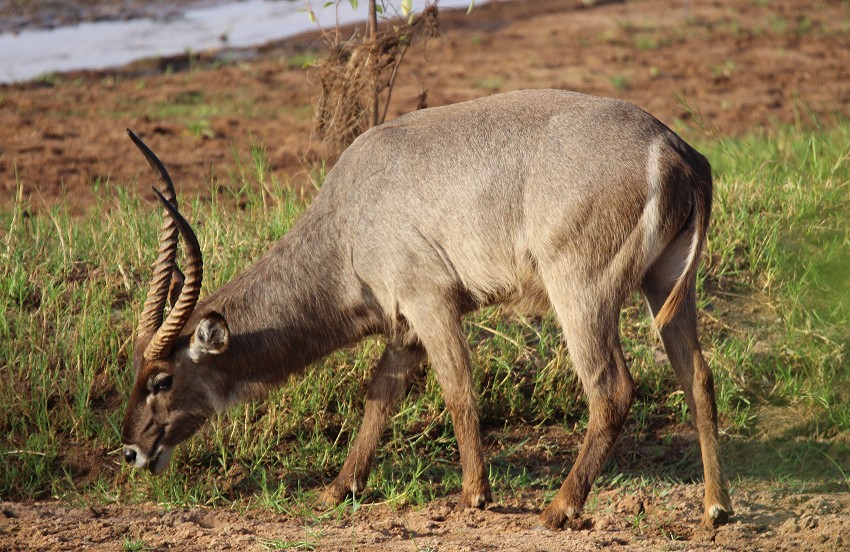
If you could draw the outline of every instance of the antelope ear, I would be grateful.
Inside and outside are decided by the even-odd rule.
[[[207,314],[198,324],[190,341],[189,351],[189,355],[192,361],[199,364],[203,359],[209,355],[217,355],[226,351],[229,345],[230,335],[229,328],[226,321],[222,315],[214,311]]]
[[[168,295],[169,309],[173,309],[181,293],[185,280],[183,273],[175,266],[172,271],[172,276]]]

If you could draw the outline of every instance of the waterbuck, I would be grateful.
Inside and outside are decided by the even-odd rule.
[[[636,391],[619,340],[618,318],[622,303],[638,288],[643,294],[696,423],[705,471],[704,525],[724,524],[733,513],[720,460],[713,380],[698,343],[695,286],[698,261],[705,242],[712,197],[711,169],[706,159],[651,115],[629,103],[557,90],[512,92],[409,114],[365,132],[341,156],[312,203],[288,233],[247,270],[199,302],[203,263],[196,235],[178,211],[174,188],[162,163],[133,133],[129,133],[158,176],[165,213],[160,250],[136,336],[134,359],[136,377],[122,427],[125,462],[159,475],[167,466],[174,447],[197,431],[208,417],[238,402],[257,398],[324,355],[372,334],[384,334],[387,344],[368,385],[363,422],[340,473],[320,498],[330,506],[365,487],[380,435],[426,357],[442,389],[459,447],[463,478],[458,507],[482,507],[492,499],[483,452],[468,346],[461,322],[463,315],[486,305],[503,304],[533,313],[554,309],[589,404],[589,423],[582,448],[559,492],[542,514],[544,524],[555,529],[579,515],[590,489],[623,426]],[[178,235],[182,235],[186,246],[185,279],[175,265]],[[171,297],[172,306],[163,322],[165,302]]]

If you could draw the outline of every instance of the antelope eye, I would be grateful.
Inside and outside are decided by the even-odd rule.
[[[154,378],[153,383],[153,389],[154,393],[168,390],[171,388],[173,381],[173,376],[169,374],[159,374]]]

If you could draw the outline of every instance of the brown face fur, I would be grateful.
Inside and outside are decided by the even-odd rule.
[[[175,446],[195,433],[223,402],[216,398],[215,378],[210,378],[212,358],[227,350],[229,342],[229,328],[223,316],[216,312],[210,312],[189,326],[194,331],[190,339],[184,332],[198,303],[203,276],[203,261],[199,243],[191,226],[178,211],[175,190],[166,169],[152,151],[128,128],[128,134],[147,160],[157,177],[159,188],[153,188],[165,211],[158,256],[153,268],[150,286],[140,319],[134,355],[135,381],[128,403],[123,423],[124,460],[138,468],[146,468],[156,475],[165,470]],[[183,238],[185,249],[184,264],[185,276],[175,263],[179,236]],[[166,299],[171,303],[168,315],[162,320]]]
[[[176,347],[167,360],[146,360],[141,354],[136,357],[136,378],[125,413],[122,430],[122,441],[125,447],[125,460],[136,467],[146,468],[157,475],[166,468],[174,447],[194,434],[215,411],[211,391],[207,384],[209,368],[203,360],[198,365],[189,358],[188,346],[182,347]]]

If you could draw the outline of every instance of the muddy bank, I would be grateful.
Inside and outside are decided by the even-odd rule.
[[[103,21],[127,20],[137,18],[148,18],[162,20],[176,16],[188,9],[220,5],[233,0],[76,0],[72,1],[56,0],[0,0],[0,33],[13,33],[28,29],[53,29],[64,26]]]
[[[141,59],[177,56],[196,58],[200,53],[219,62],[230,62],[257,58],[257,46],[301,34],[367,20],[367,5],[342,2],[337,8],[315,4],[312,19],[305,11],[305,4],[294,0],[234,0],[211,6],[146,6],[140,11],[128,5],[121,20],[101,20],[47,29],[24,29],[19,32],[0,34],[0,83],[9,83],[52,79],[56,73],[83,70],[103,70],[121,66]],[[467,0],[443,0],[440,5],[445,9],[468,6]],[[411,10],[420,11],[426,4],[425,0],[411,0]],[[57,10],[54,19],[61,22],[61,11]],[[72,4],[64,9],[74,9]]]

